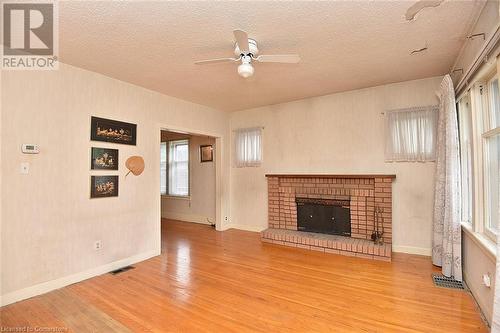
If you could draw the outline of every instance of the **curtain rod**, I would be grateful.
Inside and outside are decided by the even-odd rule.
[[[241,130],[247,130],[258,129],[262,129],[262,130],[266,128],[263,126],[255,126],[257,127],[253,127],[237,128],[232,130],[233,132]]]
[[[457,96],[467,89],[470,81],[473,77],[480,69],[482,64],[490,57],[496,57],[496,54],[491,53],[498,49],[500,38],[500,24],[498,23],[493,32],[488,39],[483,45],[481,50],[465,73],[459,81],[456,87]]]
[[[388,110],[380,113],[385,116],[386,112],[395,112],[416,111],[420,111],[428,109],[438,109],[439,107],[439,105],[429,105],[425,106],[419,106],[406,108],[394,109]]]

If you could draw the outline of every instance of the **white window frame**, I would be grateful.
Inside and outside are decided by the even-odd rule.
[[[470,94],[470,107],[472,119],[471,129],[472,131],[472,180],[473,184],[472,205],[472,224],[462,221],[463,230],[473,236],[474,240],[485,248],[490,255],[494,257],[496,253],[497,234],[492,230],[488,228],[489,217],[488,206],[488,188],[487,183],[488,179],[487,146],[487,139],[499,133],[499,129],[490,129],[490,116],[489,95],[488,93],[490,82],[499,77],[496,71],[496,66],[491,65],[486,67],[481,70],[467,91],[457,98],[458,102],[466,94]]]
[[[161,194],[162,197],[167,197],[175,199],[180,199],[191,200],[191,150],[190,146],[191,144],[190,139],[177,139],[175,140],[169,140],[165,142],[162,142],[162,144],[165,143],[166,147],[167,160],[166,173],[166,192]],[[170,169],[170,146],[171,142],[175,142],[180,141],[187,142],[188,148],[188,194],[186,195],[171,194],[170,189],[169,179]]]
[[[468,92],[470,95],[472,119],[472,138],[473,160],[473,171],[472,169],[473,181],[472,224],[471,230],[478,239],[492,241],[488,238],[484,238],[484,212],[482,208],[484,191],[483,190],[483,158],[482,133],[484,126],[482,107],[483,102],[482,89],[483,83],[480,80],[472,85]]]
[[[495,74],[488,76],[484,83],[481,86],[482,91],[480,91],[482,99],[481,111],[483,118],[483,128],[481,136],[481,142],[483,154],[482,153],[483,159],[483,195],[482,208],[484,216],[483,223],[483,231],[485,235],[495,242],[497,241],[497,237],[499,232],[498,227],[496,231],[490,228],[489,227],[489,220],[492,215],[489,209],[490,188],[488,183],[488,179],[490,172],[489,168],[488,149],[488,140],[500,134],[500,126],[493,128],[491,101],[491,83],[499,77]]]
[[[161,142],[160,143],[160,193],[163,197],[164,196],[168,194],[168,142],[164,141],[163,141]],[[165,160],[166,161],[162,162],[161,155],[164,150],[165,152]],[[165,173],[165,178],[164,183],[162,183],[162,173]]]
[[[473,120],[471,94],[467,92],[457,99],[457,108],[458,112],[457,116],[459,121],[459,135],[460,149],[461,179],[461,200],[462,210],[460,215],[462,223],[465,223],[472,226],[474,218],[474,155]],[[470,151],[466,149],[467,156],[463,157],[464,149],[463,143],[465,130],[469,130]],[[468,219],[463,219],[464,197],[465,192],[468,194],[467,203],[469,210],[469,214]],[[469,173],[464,175],[463,161],[471,163],[468,167]],[[468,185],[469,192],[464,191],[464,177],[468,177]],[[466,120],[469,124],[470,129],[465,129],[464,122]],[[468,103],[468,108],[464,110],[463,105]]]

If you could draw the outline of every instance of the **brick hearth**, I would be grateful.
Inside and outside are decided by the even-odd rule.
[[[290,230],[280,229],[268,229],[262,232],[262,241],[270,243],[312,250],[329,253],[346,255],[379,260],[390,261],[391,255],[391,244],[376,245],[373,241],[340,236]]]
[[[339,254],[354,254],[358,253],[363,256],[373,257],[375,249],[371,240],[371,235],[375,227],[375,207],[382,209],[383,225],[384,232],[383,237],[384,244],[382,251],[376,246],[377,256],[390,259],[391,255],[392,233],[392,182],[396,175],[282,175],[272,174],[266,176],[268,180],[268,218],[269,228],[262,233],[262,240],[290,246],[306,245],[310,247],[319,247],[313,243],[321,236],[335,238],[335,244],[339,244],[340,248],[329,246],[328,240],[320,246],[326,252],[343,251]],[[296,197],[319,199],[350,199],[351,237],[346,237],[308,233],[297,231],[297,214]],[[298,235],[304,238],[299,241],[290,241],[290,239],[297,239]],[[293,232],[287,234],[283,230]],[[348,245],[350,250],[345,249]]]

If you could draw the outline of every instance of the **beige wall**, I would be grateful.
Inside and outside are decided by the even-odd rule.
[[[489,323],[491,323],[493,308],[495,284],[496,262],[494,255],[488,253],[484,246],[473,236],[466,232],[462,232],[463,256],[463,275],[468,287],[471,291]],[[486,287],[483,281],[483,274],[488,274],[491,279],[491,287]]]
[[[198,223],[211,224],[215,222],[216,211],[215,184],[216,175],[215,156],[216,152],[214,152],[214,161],[201,163],[200,160],[200,145],[213,145],[215,148],[215,139],[211,137],[193,135],[175,136],[163,136],[162,141],[185,138],[189,139],[190,195],[189,199],[185,198],[175,198],[167,196],[162,196],[161,207],[162,217]]]
[[[434,163],[384,163],[384,118],[381,112],[390,109],[436,104],[438,100],[435,94],[441,81],[441,77],[406,82],[335,94],[237,112],[231,114],[231,129],[256,126],[264,126],[263,137],[263,167],[253,168],[231,168],[231,225],[250,230],[261,230],[267,228],[267,202],[266,173],[316,173],[339,174],[371,173],[396,174],[393,191],[393,238],[394,250],[408,253],[430,254],[433,199]]]
[[[2,284],[3,302],[8,302],[104,272],[113,262],[117,265],[159,254],[160,248],[159,145],[160,128],[174,128],[221,137],[222,157],[221,174],[229,173],[223,166],[229,165],[228,155],[224,151],[224,143],[228,141],[228,114],[210,108],[172,98],[91,72],[62,64],[58,71],[22,71],[2,73],[1,153],[3,157],[1,173],[2,184],[1,205],[2,232],[1,236]],[[89,176],[103,172],[89,172],[89,155],[91,146],[113,147],[120,149],[120,192],[118,198],[89,199]],[[137,123],[137,146],[116,145],[89,141],[91,115]],[[129,155],[143,155],[147,166],[140,177],[130,175],[125,179],[124,161]],[[228,182],[221,176],[222,184],[218,189],[222,199],[221,216],[228,215]],[[40,145],[41,154],[36,155],[21,155],[21,143],[35,143]],[[20,175],[20,162],[29,162],[31,166],[29,175]],[[95,252],[93,243],[101,239],[104,248]]]

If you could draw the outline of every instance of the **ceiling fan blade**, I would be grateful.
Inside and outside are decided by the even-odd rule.
[[[255,60],[259,62],[265,62],[284,63],[296,63],[300,62],[301,59],[299,55],[293,54],[290,54],[286,55],[262,55],[258,56]]]
[[[209,64],[219,63],[228,62],[234,62],[239,60],[239,58],[220,58],[216,59],[212,59],[208,60],[197,61],[194,63],[198,65]]]
[[[418,1],[410,7],[408,9],[405,15],[406,20],[410,21],[413,20],[418,13],[425,8],[430,8],[439,6],[444,0],[421,0],[419,1]]]
[[[241,53],[245,54],[245,55],[249,53],[249,51],[248,34],[244,31],[240,30],[234,30],[233,33]]]

